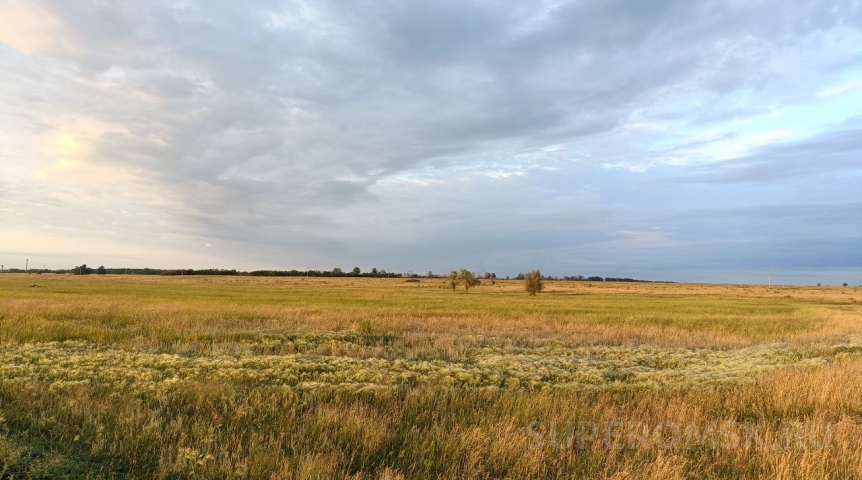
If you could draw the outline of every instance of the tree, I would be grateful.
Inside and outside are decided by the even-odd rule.
[[[92,271],[92,269],[88,268],[86,264],[82,264],[81,266],[78,266],[73,269],[73,274],[78,275],[89,275]]]
[[[445,285],[451,288],[454,293],[457,287],[459,283],[459,279],[458,272],[454,270],[452,270],[445,281]]]
[[[359,267],[354,267],[352,271],[352,275],[355,277],[358,277],[361,273],[361,271]]]
[[[371,273],[372,275],[377,276],[378,274],[378,269],[376,268],[372,268]]]
[[[343,272],[341,268],[337,267],[334,267],[332,271],[332,276],[339,277],[343,276]]]
[[[535,295],[543,290],[543,283],[541,274],[539,270],[535,270],[526,274],[524,278],[525,284],[525,288],[531,295]]]
[[[849,284],[845,282],[844,284],[843,282],[843,287],[847,287],[848,285]]]
[[[462,269],[457,275],[458,283],[464,286],[465,290],[465,293],[468,293],[470,288],[477,286],[481,283],[473,274],[466,269]]]
[[[103,266],[99,266],[96,271],[97,274],[101,275],[105,275],[106,273],[106,268]]]

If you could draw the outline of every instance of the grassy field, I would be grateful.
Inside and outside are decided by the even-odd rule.
[[[464,293],[441,288],[442,280],[265,278],[0,275],[0,478],[384,478],[861,478],[862,462],[862,288],[550,282],[539,296],[527,296],[520,281],[497,281]]]

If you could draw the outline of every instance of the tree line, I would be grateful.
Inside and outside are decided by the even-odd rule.
[[[338,267],[328,271],[316,270],[262,270],[247,272],[246,274],[250,276],[262,276],[285,277],[297,276],[310,277],[359,277],[382,278],[421,278],[418,274],[389,272],[384,269],[373,268],[368,272],[362,272],[358,266],[349,271],[345,271]]]
[[[192,275],[219,276],[292,277],[354,277],[377,278],[442,278],[451,284],[453,273],[461,278],[455,284],[462,286],[468,283],[463,272],[467,272],[476,280],[495,280],[499,279],[495,272],[469,272],[466,268],[446,274],[438,274],[428,271],[421,275],[410,272],[405,273],[388,271],[384,269],[373,268],[365,273],[358,267],[346,271],[338,267],[328,270],[308,269],[239,271],[235,269],[170,269],[148,268],[107,268],[103,266],[92,268],[83,264],[69,269],[31,269],[27,270],[15,268],[3,270],[8,273],[59,274],[87,275],[94,274],[179,276]],[[567,281],[620,282],[675,283],[667,281],[657,281],[626,278],[574,275],[568,276],[547,276],[539,274],[542,280]],[[513,279],[524,280],[528,274],[520,273]],[[505,280],[512,279],[506,275]]]

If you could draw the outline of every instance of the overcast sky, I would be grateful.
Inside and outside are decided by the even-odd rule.
[[[862,283],[862,3],[858,0],[773,2],[753,0],[401,1],[180,1],[0,0],[0,262],[9,267],[69,268],[77,264],[169,268],[380,268],[397,271],[436,272],[464,267],[505,276],[540,267],[545,274],[620,276],[683,281],[766,283],[768,269],[775,283]]]

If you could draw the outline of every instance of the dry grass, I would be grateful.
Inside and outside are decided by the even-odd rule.
[[[440,282],[355,279],[93,277],[0,275],[0,478],[606,478],[862,478],[862,359],[862,290],[851,288],[824,288],[548,282],[548,293],[530,298],[516,282],[499,281],[464,294],[438,288]],[[670,442],[661,426],[679,428],[684,441]],[[588,436],[577,430],[578,425],[595,427]]]

